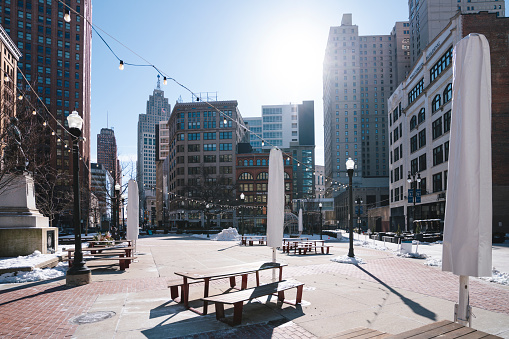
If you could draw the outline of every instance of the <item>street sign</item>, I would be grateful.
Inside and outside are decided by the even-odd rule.
[[[413,203],[413,189],[408,189],[408,203]]]
[[[416,192],[416,198],[415,196],[416,203],[421,203],[421,189],[417,189]]]

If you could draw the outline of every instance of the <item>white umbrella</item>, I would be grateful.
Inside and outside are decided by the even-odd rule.
[[[269,157],[269,173],[268,182],[267,205],[267,245],[272,248],[273,253],[272,257],[274,262],[276,262],[276,248],[281,247],[282,243],[284,223],[284,203],[285,199],[284,192],[284,167],[282,153],[281,149],[272,148]],[[273,270],[273,281],[275,281],[275,270]]]
[[[299,209],[298,222],[298,227],[299,235],[300,237],[303,231],[303,215],[302,208]]]
[[[469,276],[491,276],[492,266],[491,248],[492,226],[492,182],[491,137],[491,84],[490,55],[488,41],[482,34],[470,34],[456,45],[453,55],[453,87],[448,176],[443,245],[442,270],[451,272],[460,276],[460,284],[459,305],[455,320],[464,325],[470,322],[468,291]]]
[[[132,240],[136,249],[136,243],[138,238],[139,230],[139,199],[138,188],[137,184],[135,180],[131,179],[128,183],[128,195],[127,218],[128,216],[127,225],[127,232],[126,236],[128,240]]]

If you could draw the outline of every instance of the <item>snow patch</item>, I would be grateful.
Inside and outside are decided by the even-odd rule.
[[[509,285],[509,274],[507,273],[498,271],[495,267],[493,267],[492,272],[492,277],[481,277],[480,279],[490,282],[494,282],[503,285]]]
[[[442,265],[442,260],[440,259],[429,257],[425,259],[427,260],[426,261],[425,265],[435,267],[441,267]]]
[[[404,253],[396,253],[396,255],[405,258],[411,258],[422,259],[426,259],[427,257],[427,255],[422,253],[408,252]]]
[[[0,258],[0,269],[3,269],[17,267],[30,267],[34,268],[36,265],[41,264],[51,259],[56,258],[56,255],[52,254],[46,254],[42,255],[40,251],[36,250],[32,254],[25,256],[19,256],[16,258]]]
[[[360,264],[364,264],[366,263],[362,258],[356,257],[351,257],[344,255],[346,256],[341,256],[334,258],[330,259],[331,261],[341,263],[352,264],[356,265]]]
[[[0,283],[18,283],[33,282],[45,280],[52,279],[64,276],[68,268],[68,264],[61,262],[54,268],[48,268],[42,269],[36,268],[32,271],[24,272],[26,271],[21,271],[10,273],[0,275]]]
[[[240,240],[240,236],[238,233],[237,229],[231,227],[227,229],[223,229],[219,234],[210,240],[217,241],[233,241]]]

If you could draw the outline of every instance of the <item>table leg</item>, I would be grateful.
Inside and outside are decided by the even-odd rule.
[[[247,289],[247,284],[248,276],[249,275],[246,274],[242,275],[241,291],[242,290]]]
[[[282,281],[283,279],[283,267],[281,267],[283,266],[279,267],[279,281]]]
[[[256,271],[256,283],[257,287],[260,286],[259,275],[259,271]]]
[[[233,277],[230,277],[230,287],[233,288],[234,288],[236,284],[236,280],[235,276],[231,276]]]
[[[302,299],[303,285],[301,285],[297,287],[297,293],[296,300],[296,304],[300,304]]]
[[[224,304],[215,302],[216,315],[216,319],[219,320],[225,318],[224,313]]]
[[[209,284],[210,278],[205,278],[204,281],[204,296],[205,298],[208,297],[209,293]],[[204,301],[203,310],[203,315],[206,315],[208,310],[208,301]]]
[[[243,301],[234,304],[234,310],[233,325],[237,325],[241,324],[242,317]]]
[[[189,307],[188,303],[189,295],[189,286],[188,282],[187,277],[183,277],[182,295],[182,299],[181,302],[183,302],[185,307],[187,308]]]

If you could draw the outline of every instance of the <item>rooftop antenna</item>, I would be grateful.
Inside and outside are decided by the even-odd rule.
[[[160,83],[160,76],[158,73],[157,78],[158,78],[157,83],[157,89],[160,90],[161,90]]]

